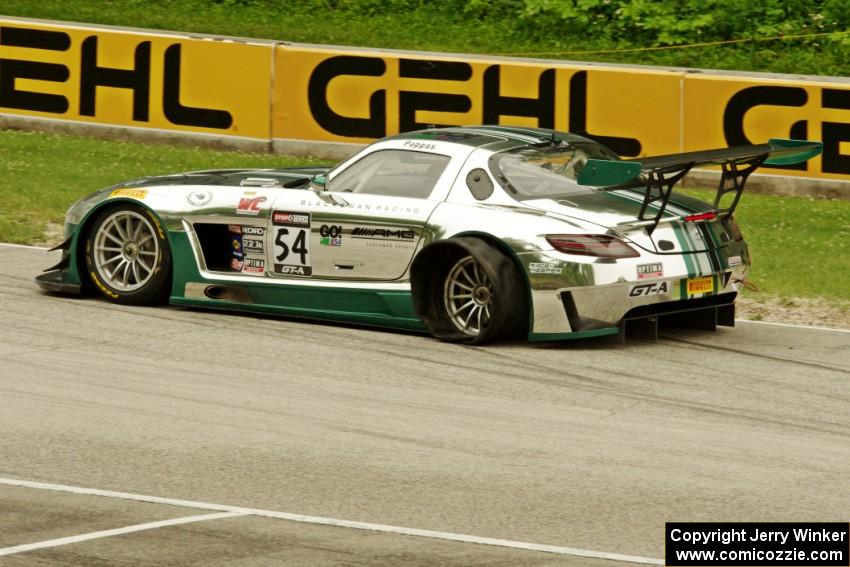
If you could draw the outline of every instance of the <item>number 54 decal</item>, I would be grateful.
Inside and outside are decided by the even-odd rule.
[[[275,228],[274,247],[274,272],[282,274],[308,276],[312,274],[309,246],[309,228],[298,228],[290,226]]]

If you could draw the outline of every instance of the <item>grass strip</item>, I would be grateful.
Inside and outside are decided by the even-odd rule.
[[[204,169],[244,167],[249,168],[267,168],[326,163],[316,159],[279,155],[232,152],[131,142],[102,140],[71,136],[7,130],[0,133],[0,241],[25,244],[44,243],[49,226],[49,239],[55,240],[61,233],[56,226],[63,224],[65,212],[69,205],[86,194],[122,181],[148,176]]]
[[[850,302],[850,262],[847,258],[850,253],[850,201],[745,193],[735,213],[750,248],[753,264],[747,279],[758,286],[762,293],[780,297],[820,297]],[[683,191],[710,203],[714,196],[714,189],[688,189]]]

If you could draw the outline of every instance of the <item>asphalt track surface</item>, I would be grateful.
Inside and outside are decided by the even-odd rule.
[[[847,521],[850,508],[850,333],[741,322],[735,329],[667,334],[656,343],[633,341],[622,347],[602,339],[540,345],[514,344],[485,348],[448,345],[422,336],[308,322],[168,308],[129,308],[99,300],[43,295],[32,278],[56,256],[40,249],[0,246],[0,565],[537,565],[610,566],[661,562],[665,521]]]

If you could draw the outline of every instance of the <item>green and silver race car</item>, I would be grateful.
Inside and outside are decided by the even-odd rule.
[[[161,303],[329,320],[428,332],[442,340],[480,344],[502,339],[556,340],[624,333],[627,324],[655,324],[659,317],[673,317],[701,328],[734,324],[734,299],[745,278],[750,260],[746,244],[733,216],[748,175],[761,164],[795,164],[821,153],[819,142],[772,140],[766,144],[627,160],[590,139],[546,129],[484,126],[429,129],[380,139],[333,168],[304,168],[200,171],[129,181],[91,194],[72,205],[67,214],[62,260],[36,279],[48,291],[79,294],[91,289],[111,301],[133,305]],[[713,204],[673,193],[673,185],[698,164],[721,167],[720,185]]]

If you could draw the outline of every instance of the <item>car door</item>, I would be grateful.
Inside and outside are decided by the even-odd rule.
[[[434,189],[451,183],[460,165],[453,165],[451,156],[438,153],[389,148],[373,151],[332,173],[326,184],[327,194],[285,191],[274,204],[269,237],[273,253],[273,273],[282,276],[312,277],[318,279],[393,280],[403,276],[422,238],[428,218],[445,193]]]

